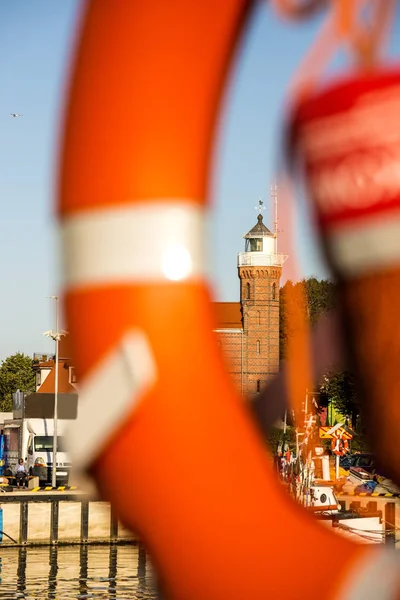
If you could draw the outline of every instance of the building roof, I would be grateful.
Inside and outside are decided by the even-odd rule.
[[[54,360],[53,358],[45,361],[41,361],[33,365],[34,369],[43,368],[52,368],[54,365]]]
[[[64,363],[59,363],[58,384],[58,393],[76,393],[77,389],[69,382],[69,370],[68,366],[63,364]],[[54,365],[53,367],[44,381],[40,387],[38,388],[37,393],[48,393],[55,394],[55,370]]]
[[[214,302],[213,305],[214,311],[216,318],[216,329],[239,329],[243,327],[242,322],[242,316],[240,302]]]
[[[243,237],[246,238],[263,237],[270,236],[274,236],[274,235],[263,223],[263,217],[260,213],[257,217],[257,224]]]

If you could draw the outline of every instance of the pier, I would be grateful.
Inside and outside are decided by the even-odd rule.
[[[382,522],[384,526],[384,536],[381,542],[397,547],[396,544],[400,542],[400,497],[398,494],[350,493],[336,493],[338,502],[342,510],[358,512],[361,517],[363,514],[380,513]]]
[[[61,545],[104,543],[133,543],[138,541],[138,537],[123,527],[117,518],[109,503],[91,498],[85,492],[75,491],[28,491],[22,492],[1,492],[0,499],[2,522],[0,538],[2,546]]]

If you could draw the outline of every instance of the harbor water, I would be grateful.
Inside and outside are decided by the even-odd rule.
[[[0,599],[40,600],[55,599],[65,600],[76,599],[112,599],[157,600],[158,596],[155,587],[154,578],[150,563],[144,549],[137,545],[105,545],[101,546],[85,546],[0,548]]]

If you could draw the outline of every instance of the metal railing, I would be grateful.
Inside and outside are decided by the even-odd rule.
[[[33,360],[36,362],[45,362],[49,360],[53,360],[54,358],[54,353],[46,352],[48,353],[34,353],[33,356]]]
[[[238,254],[238,266],[282,266],[288,257],[287,255],[279,254],[268,254],[260,252],[242,252]]]

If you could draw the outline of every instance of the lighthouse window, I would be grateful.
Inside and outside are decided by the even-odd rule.
[[[257,381],[257,393],[260,393],[261,384],[259,378]]]
[[[250,283],[247,283],[246,286],[246,299],[249,300],[250,298]]]
[[[261,252],[263,248],[262,245],[262,238],[252,238],[254,239],[250,239],[250,251],[253,252]]]
[[[276,300],[276,283],[273,283],[272,286],[272,300]]]
[[[260,342],[261,341],[257,340],[256,349],[257,347],[257,355],[261,354],[260,353]]]

